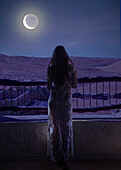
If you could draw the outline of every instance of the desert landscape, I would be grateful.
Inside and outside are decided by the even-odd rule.
[[[20,80],[24,81],[25,80],[35,80],[33,81],[42,80],[46,80],[47,68],[48,64],[50,60],[50,57],[45,58],[20,56],[9,56],[1,54],[0,55],[0,78],[3,79]],[[108,58],[88,57],[72,57],[74,56],[70,57],[74,63],[77,69],[77,77],[89,77],[108,76],[121,76],[121,59],[119,58]]]

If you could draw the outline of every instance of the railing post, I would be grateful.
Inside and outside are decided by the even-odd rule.
[[[109,104],[111,104],[110,92],[110,80],[109,83]]]
[[[19,104],[19,90],[17,85],[17,107]]]
[[[32,103],[32,86],[30,86],[30,100]]]
[[[4,86],[4,95],[3,93],[4,99],[4,107],[6,105],[5,100],[5,84]]]
[[[24,86],[24,107],[25,105],[25,84]]]
[[[89,89],[90,101],[90,108],[91,106],[91,83],[89,83]]]
[[[38,95],[39,97],[38,92],[39,92],[38,89],[38,84],[37,87],[37,103],[38,101]]]
[[[12,99],[12,86],[10,86],[10,91],[11,101],[11,105],[12,107],[12,102],[13,104]]]
[[[96,82],[96,96],[98,93],[98,82]],[[96,106],[98,106],[98,99],[96,97]]]
[[[104,82],[102,82],[102,92],[104,96]],[[104,104],[104,98],[103,100],[103,106]]]
[[[115,83],[115,88],[116,100],[116,104],[117,102],[117,80]]]
[[[78,98],[76,98],[76,105],[78,109]],[[76,87],[76,93],[78,93],[78,89]]]
[[[84,86],[84,82],[83,84],[83,107],[85,107],[85,97],[84,93],[85,91]]]

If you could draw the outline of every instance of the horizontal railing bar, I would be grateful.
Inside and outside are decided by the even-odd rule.
[[[10,86],[8,85],[15,86],[24,86],[22,85],[27,86],[31,86],[42,85],[46,85],[46,81],[20,81],[5,79],[0,79],[0,85]]]
[[[95,107],[83,108],[73,108],[73,112],[83,113],[86,112],[92,112],[103,111],[104,110],[105,111],[113,109],[121,109],[121,104],[114,104],[116,105],[111,105],[99,106]]]
[[[27,86],[31,86],[42,85],[46,85],[47,81],[46,80],[44,81],[45,80],[39,81],[20,81],[14,80],[4,79],[0,79],[0,85],[4,85],[9,86],[7,85],[20,86],[24,85]],[[88,78],[90,77],[77,78],[78,83],[86,83],[101,82],[106,82],[110,81],[115,82],[115,81],[119,82],[121,81],[121,77],[115,76],[113,77],[98,77]]]
[[[108,105],[95,107],[83,108],[73,108],[72,111],[75,112],[81,113],[88,112],[93,112],[105,110],[105,111],[108,110],[115,109],[119,109],[121,108],[121,104],[116,104],[114,105]],[[44,113],[48,113],[48,109],[47,107],[33,106],[11,106],[13,107],[9,106],[1,106],[0,109],[0,111],[5,111],[10,110],[14,111],[25,110],[39,110],[39,111]]]
[[[87,83],[100,82],[110,82],[108,81],[116,82],[114,81],[120,82],[121,81],[121,77],[115,76],[111,77],[95,77],[91,78],[85,77],[76,79],[78,80],[78,83]]]
[[[47,107],[33,106],[1,106],[0,109],[0,111],[5,111],[10,110],[15,111],[24,110],[22,111],[27,110],[38,110],[45,113],[46,111],[47,113],[48,109]]]

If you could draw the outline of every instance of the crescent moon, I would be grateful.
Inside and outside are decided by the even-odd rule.
[[[23,22],[24,26],[28,29],[35,29],[37,27],[31,27],[27,24],[26,19],[28,15],[25,15],[24,19],[23,17]]]

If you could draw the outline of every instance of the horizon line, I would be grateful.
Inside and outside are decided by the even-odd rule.
[[[80,55],[75,56],[73,55],[69,55],[69,57],[76,57],[89,58],[117,58],[121,59],[121,57],[119,56],[80,56],[82,55],[78,56]],[[1,55],[11,57],[29,57],[33,58],[31,57],[40,58],[50,58],[53,56],[35,56],[31,55],[33,56],[27,55],[10,55],[4,54],[0,54]]]

